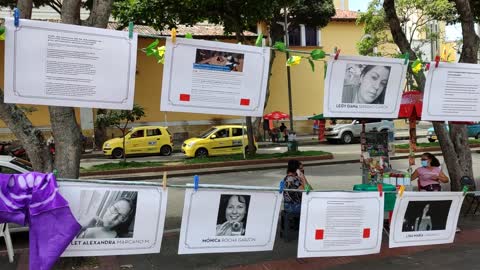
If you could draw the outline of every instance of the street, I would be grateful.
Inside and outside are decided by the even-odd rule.
[[[361,182],[361,172],[359,163],[312,166],[305,166],[305,173],[308,180],[315,190],[352,190],[353,185]],[[281,181],[285,175],[286,165],[284,169],[279,169],[255,171],[246,171],[231,173],[211,174],[200,177],[200,183],[209,184],[242,185],[249,186],[263,186],[278,187],[279,181]],[[180,228],[180,222],[183,208],[184,190],[177,188],[169,188],[167,209],[166,230],[174,230]],[[168,179],[169,184],[182,184],[193,183],[193,177],[173,177]],[[408,167],[408,159],[392,160],[392,168],[405,171]],[[472,153],[474,173],[475,176],[480,174],[480,153]],[[449,186],[444,184],[444,190],[449,190]],[[438,157],[442,164],[444,158]],[[411,184],[416,187],[416,180]],[[160,179],[150,181],[162,181]]]

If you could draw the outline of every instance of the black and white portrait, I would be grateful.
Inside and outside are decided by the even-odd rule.
[[[248,212],[250,200],[250,195],[240,195],[222,194],[220,198],[219,212],[218,213],[216,231],[216,236],[244,236],[246,228]]]
[[[378,65],[347,64],[346,67],[342,96],[342,103],[369,104],[384,104],[385,100],[385,94],[389,80],[391,68],[390,66]]]
[[[96,239],[123,238],[133,238],[133,234],[135,225],[135,217],[137,202],[137,191],[97,191],[85,190],[80,192],[81,200],[81,206],[77,215],[82,228],[77,238]]]
[[[451,200],[441,200],[437,201],[409,201],[405,214],[402,227],[402,232],[420,231],[424,231],[445,230],[450,209],[452,202]]]

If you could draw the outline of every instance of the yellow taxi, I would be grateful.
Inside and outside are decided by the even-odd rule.
[[[110,156],[114,158],[122,158],[124,154],[130,155],[131,154],[153,154],[157,153],[166,156],[171,155],[173,147],[173,140],[172,136],[166,127],[160,126],[139,126],[131,129],[125,136],[125,146],[126,150],[123,149],[123,138],[114,138],[106,141],[103,145],[102,149],[105,156]]]
[[[242,125],[222,125],[212,127],[197,137],[191,138],[185,141],[182,146],[182,152],[188,157],[201,157],[221,155],[238,154],[243,153],[243,146],[247,151],[248,140],[246,127],[244,126],[242,131]],[[258,145],[255,141],[255,146],[258,150]],[[242,141],[242,136],[243,138],[243,144]]]

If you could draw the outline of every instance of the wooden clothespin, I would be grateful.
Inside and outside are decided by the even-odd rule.
[[[172,28],[171,31],[171,39],[172,43],[175,43],[176,41],[176,37],[177,33],[176,28]]]
[[[398,194],[400,198],[402,197],[405,190],[405,186],[404,185],[400,185],[399,187]]]
[[[379,196],[382,197],[383,195],[383,185],[382,184],[378,184],[377,187],[377,188],[379,192]]]
[[[166,190],[167,186],[167,171],[164,171],[163,176],[162,184],[163,190]]]

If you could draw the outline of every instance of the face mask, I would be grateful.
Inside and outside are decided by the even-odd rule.
[[[428,167],[428,161],[426,160],[422,160],[421,163],[422,167]]]

